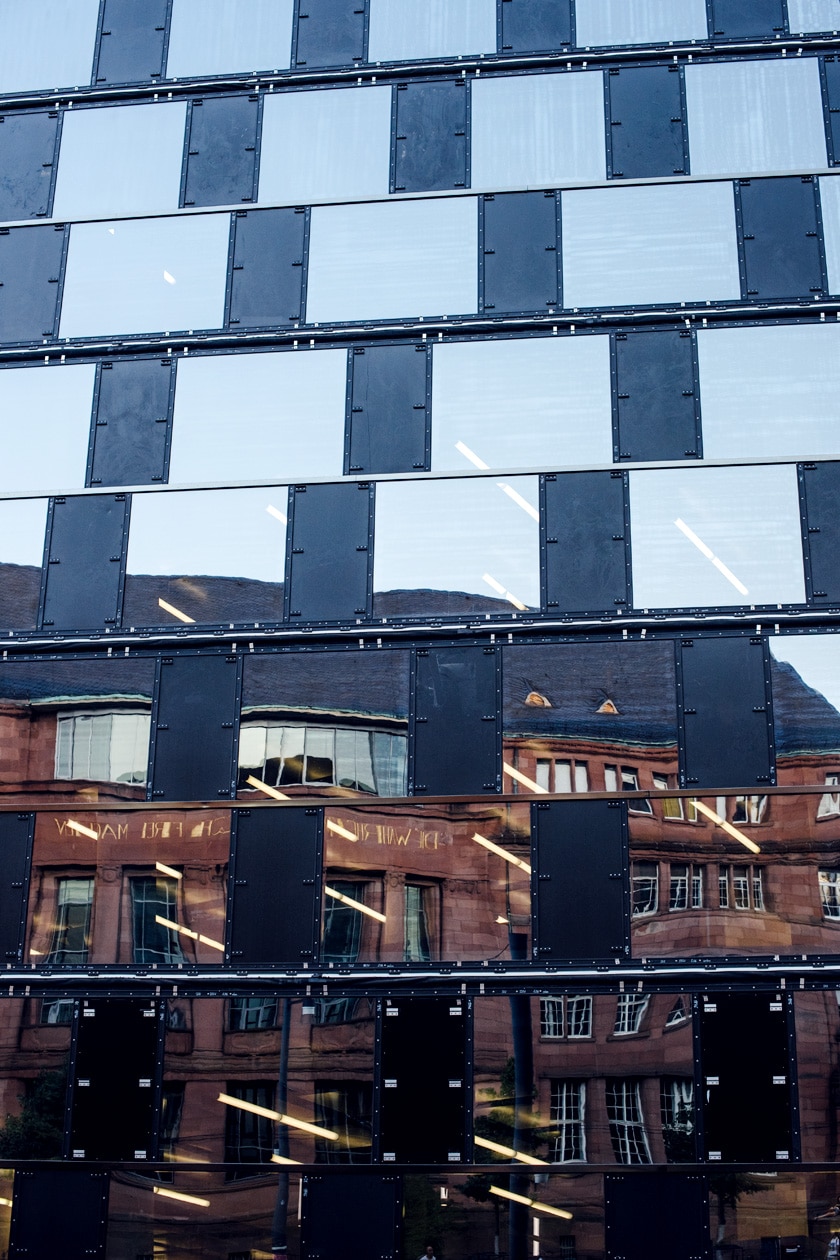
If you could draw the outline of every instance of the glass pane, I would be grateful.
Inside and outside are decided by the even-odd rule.
[[[3,1037],[17,1048],[16,1060],[4,1063],[0,1085],[8,1100],[3,1109],[0,1131],[0,1158],[7,1160],[60,1160],[62,1155],[72,1034],[70,1020],[48,1028],[46,1014],[48,1000],[4,998],[0,1010],[0,1025]],[[11,1188],[4,1180],[1,1191],[4,1197]],[[71,1013],[75,1004],[70,998]]]
[[[223,321],[230,219],[228,215],[212,214],[145,220],[76,224],[71,230],[62,305],[60,332],[62,338],[83,337],[108,333],[133,333],[220,327]]]
[[[604,306],[739,299],[740,289],[733,191],[729,183],[670,185],[568,191],[562,194],[563,302],[565,307]]]
[[[637,471],[630,474],[633,598],[636,608],[717,606],[804,602],[805,597],[796,467],[780,466]]]
[[[840,0],[788,0],[788,12],[790,33],[805,33],[815,31],[834,31],[840,28]]]
[[[325,828],[323,941],[333,952],[333,961],[357,963],[504,960],[530,958],[530,841],[530,809],[524,804],[498,807],[472,806],[417,807],[408,814],[404,808],[351,809],[330,808],[325,815]],[[354,907],[331,896],[326,890],[341,891],[340,883],[351,884]],[[339,942],[339,923],[329,921],[337,914],[343,917]],[[481,838],[496,846],[491,850],[479,842]],[[333,947],[343,944],[343,954]]]
[[[266,476],[293,479],[342,476],[343,471],[344,425],[347,363],[345,349],[303,353],[230,354],[182,358],[178,360],[169,483],[229,481]]]
[[[119,659],[6,663],[0,671],[0,700],[6,737],[0,744],[0,798],[13,801],[64,800],[143,800],[145,793],[154,671],[154,661]]]
[[[406,787],[410,656],[408,651],[384,651],[251,656],[245,662],[239,755],[239,796],[247,799],[255,793],[282,785],[285,795],[405,795]],[[336,758],[331,773],[315,780],[302,774],[304,749],[308,758],[317,752],[314,741],[319,733],[335,742]],[[308,783],[299,793],[293,784]],[[352,751],[347,741],[353,737]]]
[[[827,162],[818,58],[792,60],[708,63],[686,67],[686,94],[689,130],[691,171],[693,175],[742,174],[765,171],[808,170],[825,166]]]
[[[471,86],[471,187],[497,190],[546,184],[550,186],[569,181],[606,179],[603,79],[601,72],[581,73],[526,75],[473,79]]]
[[[827,987],[823,991],[797,993],[794,998],[795,1027],[800,1089],[800,1107],[803,1114],[802,1159],[815,1162],[834,1162],[836,1147],[836,1132],[833,1101],[832,1051],[840,1034],[840,1005],[838,990]],[[807,1207],[813,1234],[821,1245],[818,1254],[834,1259],[840,1250],[840,1179],[836,1172],[824,1172],[810,1179],[812,1190]],[[807,1208],[803,1202],[802,1217]]]
[[[632,751],[633,765],[621,765],[628,779],[635,774],[635,788],[645,790],[668,784],[662,780],[678,772],[676,691],[674,653],[671,643],[552,644],[503,648],[503,758],[504,790],[529,793],[540,787],[556,792],[571,791],[571,757],[575,758],[575,791],[612,791],[617,789],[616,760],[626,763]]]
[[[133,215],[178,209],[186,113],[186,102],[165,103],[68,110],[63,120],[53,217],[68,219],[120,214]]]
[[[578,47],[617,45],[641,43],[665,43],[676,40],[707,39],[706,0],[576,0],[576,43]]]
[[[99,10],[99,0],[4,0],[2,19],[3,38],[0,44],[0,92],[7,93],[21,91],[86,85],[90,84]]]
[[[380,484],[377,489],[374,565],[374,609],[376,617],[391,617],[414,613],[462,614],[466,612],[506,613],[540,607],[537,477],[515,477],[501,484],[485,478]]]
[[[832,293],[840,293],[840,178],[828,176],[819,178],[819,186],[829,290]]]
[[[544,467],[553,469],[579,464],[612,462],[612,412],[609,338],[597,335],[556,338],[543,337],[434,344],[433,352],[432,463],[433,470],[458,470],[470,467]]]
[[[262,69],[284,69],[290,65],[293,0],[173,0],[166,70],[167,78],[239,73]]]
[[[493,0],[438,0],[370,0],[369,62],[407,60],[496,52],[496,6]]]
[[[703,451],[706,458],[768,457],[791,458],[835,454],[840,436],[840,329],[834,324],[749,327],[698,331],[697,338],[702,411]]]
[[[27,960],[36,965],[223,963],[227,887],[224,876],[230,853],[230,811],[155,811],[151,813],[107,812],[84,809],[76,813],[38,813],[36,822],[26,937]]]
[[[265,97],[260,158],[259,200],[267,203],[296,204],[367,197],[387,197],[389,190],[391,87],[371,86],[360,88],[284,92]]]
[[[53,366],[0,371],[0,440],[3,450],[3,459],[0,465],[0,491],[20,493],[82,488],[85,481],[95,370],[95,364],[63,365],[58,372]]]
[[[405,316],[469,313],[477,310],[477,206],[473,197],[376,204],[314,207],[311,216],[306,318],[309,323],[374,319]]]
[[[35,628],[39,597],[48,503],[46,499],[0,501],[0,616],[0,626],[11,628]]]
[[[840,639],[830,634],[770,636],[772,693],[777,772],[779,783],[810,783],[827,785],[825,796],[806,798],[816,808],[818,821],[840,817]]]
[[[286,530],[286,487],[272,487],[267,489],[137,494],[133,497],[126,577],[123,623],[131,626],[281,620]]]

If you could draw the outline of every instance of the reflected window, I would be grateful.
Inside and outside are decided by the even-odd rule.
[[[633,917],[637,917],[656,913],[658,906],[658,897],[659,879],[658,864],[654,862],[637,862],[633,864],[631,880],[632,910]]]
[[[45,999],[41,1002],[40,1015],[40,1023],[47,1025],[72,1025],[75,1003],[74,999],[68,998],[60,999]]]
[[[684,996],[679,994],[667,1017],[665,1027],[670,1028],[683,1024],[688,1020],[689,1014]]]
[[[840,791],[824,793],[820,798],[817,810],[817,819],[840,816]],[[840,772],[830,772],[825,775],[825,786],[840,788]]]
[[[700,909],[703,905],[703,868],[688,864],[676,864],[672,863],[670,867],[670,881],[669,908],[670,912],[692,909]]]
[[[321,953],[322,961],[352,965],[357,959],[360,951],[363,915],[360,910],[337,897],[326,895],[323,916],[323,937]],[[369,886],[362,882],[330,878],[329,888],[340,896],[364,905],[366,891]]]
[[[763,875],[761,867],[747,865],[720,866],[719,873],[719,904],[722,909],[732,909],[740,911],[755,911],[760,912],[765,910]]]
[[[586,1160],[585,1110],[586,1098],[586,1085],[583,1081],[567,1080],[552,1080],[551,1084],[550,1111],[551,1137],[549,1159],[552,1164]]]
[[[55,774],[57,779],[88,779],[114,783],[146,784],[150,726],[150,715],[146,713],[98,713],[60,716],[57,721]]]
[[[437,889],[433,886],[425,884],[406,882],[405,889],[404,934],[404,961],[417,962],[430,961],[432,957],[433,925],[436,916]]]
[[[177,926],[178,920],[177,882],[173,879],[154,876],[138,876],[130,879],[133,961],[142,964],[178,964],[185,960]]]
[[[614,765],[607,764],[604,768],[605,788],[606,792],[628,791],[640,791],[638,768],[625,766],[618,767]],[[653,814],[653,809],[650,800],[639,799],[629,802],[630,812],[646,814]]]
[[[578,1039],[592,1037],[592,997],[588,995],[571,995],[540,999],[540,1037],[555,1039],[563,1038]]]
[[[696,821],[696,810],[693,803],[690,799],[686,801],[680,797],[662,798],[659,803],[663,818],[670,821],[681,821],[687,819],[691,821]],[[653,787],[658,790],[666,790],[674,786],[673,776],[653,774]]]
[[[537,758],[535,780],[538,786],[548,792],[559,793],[587,792],[589,788],[588,762],[582,761],[572,761],[564,759],[543,759]]]
[[[363,1162],[369,1163],[371,1158],[372,1110],[372,1089],[369,1083],[343,1080],[339,1082],[315,1082],[315,1124],[339,1133],[338,1139],[315,1138],[315,1162],[320,1163],[343,1164]]]
[[[840,871],[820,870],[818,874],[820,895],[823,918],[833,920],[840,920]]]
[[[544,1038],[562,1038],[564,1034],[564,997],[540,998],[540,1036]]]
[[[630,1035],[638,1033],[650,1000],[648,995],[634,994],[621,994],[618,999],[613,1031],[613,1035]]]
[[[90,930],[94,883],[93,878],[66,877],[56,880],[56,905],[54,926],[49,950],[44,962],[49,965],[79,965],[87,962],[90,942]]]
[[[755,796],[736,796],[733,814],[733,822],[747,824],[759,824],[765,821],[768,804],[768,798],[765,794]]]
[[[176,1146],[180,1133],[180,1129],[184,1106],[185,1082],[164,1082],[162,1087],[159,1138],[161,1159],[174,1159]],[[172,1180],[173,1173],[157,1173],[159,1179]]]
[[[694,1131],[694,1088],[692,1079],[680,1077],[662,1077],[660,1083],[660,1102],[663,1139],[668,1161],[689,1160],[694,1157],[693,1135]]]
[[[277,1022],[278,1003],[276,998],[268,997],[238,997],[230,998],[228,1008],[228,1031],[255,1031],[274,1028]]]
[[[406,787],[407,737],[390,733],[338,728],[246,724],[242,726],[239,755],[240,787],[248,787],[248,777],[256,777],[269,786],[280,787],[302,784],[317,786],[335,785],[374,795],[401,795]]]
[[[652,1162],[645,1126],[641,1097],[641,1082],[632,1078],[606,1081],[606,1101],[611,1141],[616,1161],[621,1164],[648,1164]]]
[[[225,1110],[225,1145],[224,1158],[226,1163],[248,1164],[269,1162],[273,1151],[274,1143],[274,1122],[267,1117],[249,1112],[229,1105]],[[246,1084],[228,1082],[225,1091],[230,1097],[270,1110],[274,1109],[275,1086],[273,1082],[253,1082]],[[226,1174],[226,1180],[236,1180],[243,1176],[260,1175],[230,1170]]]

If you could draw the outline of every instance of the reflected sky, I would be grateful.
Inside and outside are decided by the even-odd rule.
[[[173,0],[168,49],[166,73],[169,78],[242,72],[261,69],[283,69],[290,65],[293,0]]]
[[[812,635],[770,636],[769,642],[771,652],[775,660],[789,662],[805,683],[819,693],[840,713],[840,638],[834,635],[820,634]]]
[[[833,293],[840,293],[840,178],[833,176],[819,178],[819,187],[829,291]]]
[[[43,559],[45,530],[48,502],[46,499],[0,500],[0,564],[29,565],[41,566]]]
[[[80,488],[84,486],[95,374],[94,364],[72,364],[60,366],[0,370],[0,436],[4,458],[0,464],[0,491],[12,493]]]
[[[706,0],[576,0],[576,43],[578,47],[640,43],[666,42],[674,40],[703,39],[707,38]]]
[[[415,0],[370,0],[369,61],[409,60],[442,56],[453,57],[461,54],[496,53],[496,0],[425,0],[421,5]]]
[[[22,90],[86,85],[90,83],[99,11],[99,0],[4,0],[2,8],[2,40],[0,44],[0,92],[7,93]]]

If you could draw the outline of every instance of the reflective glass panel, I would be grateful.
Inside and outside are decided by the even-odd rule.
[[[714,606],[804,602],[805,597],[796,467],[784,466],[651,470],[630,472],[633,601],[636,608]]]
[[[805,33],[813,31],[832,31],[840,29],[840,0],[788,0],[788,15],[790,31],[794,33]]]
[[[220,327],[223,321],[230,219],[226,214],[211,214],[157,219],[77,224],[71,230],[62,305],[60,332],[62,338],[84,337],[104,333],[133,333]]]
[[[43,558],[48,501],[44,499],[0,500],[0,621],[0,628],[34,628],[37,616]]]
[[[98,800],[145,800],[151,711],[155,669],[153,660],[120,660],[41,661],[6,664],[0,669],[3,738],[0,742],[0,797],[16,801],[48,801],[82,799],[89,805]]]
[[[677,785],[677,720],[674,654],[671,643],[506,646],[503,650],[503,732],[504,790],[528,794],[536,792],[564,793],[651,789]],[[644,801],[633,803],[632,808],[650,809]]]
[[[306,320],[310,323],[473,312],[477,309],[477,206],[473,197],[374,204],[314,207],[311,214]]]
[[[691,173],[695,175],[746,174],[765,171],[808,170],[825,166],[827,162],[818,58],[812,57],[793,60],[709,63],[687,66],[685,79],[689,130]]]
[[[840,177],[820,177],[819,186],[824,240],[829,289],[830,293],[840,293]]]
[[[296,479],[342,475],[343,467],[344,423],[347,362],[346,351],[337,349],[306,353],[231,354],[180,358],[178,362],[169,482],[229,481],[266,476]]]
[[[653,43],[665,43],[669,41],[705,39],[707,35],[706,0],[576,0],[576,42],[579,47]]]
[[[496,52],[496,8],[494,0],[422,0],[370,0],[369,57],[370,62],[406,60]]]
[[[836,1160],[837,1138],[833,1104],[833,1050],[840,1037],[840,991],[827,987],[823,991],[795,993],[794,1004],[800,1111],[802,1120],[802,1160],[826,1162]],[[813,1234],[823,1243],[818,1255],[832,1256],[831,1246],[822,1251],[834,1238],[840,1240],[836,1204],[840,1201],[840,1177],[835,1171],[807,1179],[818,1193],[810,1198],[807,1206]],[[801,1212],[804,1217],[806,1208],[803,1202]]]
[[[690,994],[640,994],[635,992],[609,995],[570,994],[524,999],[525,1010],[514,1007],[515,997],[477,997],[474,1003],[475,1039],[475,1107],[476,1159],[494,1163],[499,1157],[491,1148],[482,1150],[483,1135],[491,1133],[498,1144],[551,1164],[641,1165],[694,1159],[693,1036]],[[506,1075],[511,1058],[533,1063],[533,1101],[514,1131],[514,1108],[504,1106]],[[680,1115],[663,1103],[662,1094],[674,1080],[682,1083]],[[676,999],[683,1001],[687,1016],[678,1024],[668,1021]]]
[[[239,73],[260,69],[284,69],[290,65],[293,0],[173,0],[166,70],[167,78]]]
[[[4,459],[0,465],[0,492],[42,492],[52,489],[75,489],[84,486],[95,374],[95,365],[65,365],[58,371],[49,367],[10,369],[0,372],[0,439]]]
[[[96,215],[132,215],[178,209],[186,113],[186,102],[167,102],[150,104],[69,110],[64,114],[53,214],[55,218],[73,219]]]
[[[99,0],[4,0],[2,18],[3,39],[0,43],[0,93],[90,84],[99,10]]]
[[[194,963],[219,965],[223,960],[226,899],[226,873],[230,847],[230,812],[221,811],[157,811],[150,813],[106,812],[84,809],[76,813],[38,812],[35,831],[26,940],[26,959],[37,966],[77,966],[114,963],[171,966]]]
[[[509,806],[463,806],[419,807],[407,814],[404,809],[327,809],[325,816],[324,896],[322,919],[322,959],[343,964],[522,959],[530,956],[530,832],[529,807],[525,804]],[[351,885],[354,906],[331,895]],[[482,838],[496,846],[492,851],[479,842]]]
[[[777,772],[779,783],[826,784],[826,794],[822,797],[805,798],[815,808],[821,834],[827,829],[828,819],[840,820],[840,640],[829,634],[770,636],[772,693]]]
[[[377,487],[374,565],[374,610],[377,618],[416,613],[456,615],[466,612],[504,613],[540,607],[537,477],[516,477],[502,483],[482,478],[381,484]]]
[[[16,1048],[14,1059],[5,1058],[0,1083],[5,1099],[0,1130],[0,1158],[7,1160],[59,1160],[62,1155],[70,1058],[74,999],[65,999],[62,1023],[48,1023],[50,1008],[56,1010],[56,1003],[38,997],[30,999],[4,998],[0,1010],[0,1026],[5,1044]],[[6,1195],[8,1183],[3,1182],[2,1193]]]
[[[226,490],[133,496],[123,616],[123,625],[154,625],[281,620],[286,528],[286,487],[253,490]]]
[[[557,74],[523,75],[474,79],[471,85],[471,187],[496,190],[558,184],[568,181],[606,179],[603,80],[601,72]]]
[[[386,86],[286,92],[265,97],[260,158],[259,198],[264,203],[296,204],[367,197],[388,197],[389,186],[391,107],[391,88]]]
[[[602,336],[575,337],[436,343],[433,348],[432,469],[457,470],[472,467],[560,467],[588,463],[609,463],[612,458],[612,429],[609,340]]]
[[[278,1173],[271,1154],[309,1163],[371,1163],[375,1011],[374,999],[279,999],[266,1027],[243,1027],[229,999],[174,999],[169,1003],[164,1058],[164,1090],[168,1081],[185,1081],[181,1125],[171,1144],[171,1157],[179,1162],[224,1162],[253,1166],[229,1171],[226,1180],[233,1181],[271,1171]],[[289,1051],[280,1083],[282,1027],[288,1025]],[[262,1115],[237,1104],[251,1104],[273,1114]],[[305,1131],[296,1121],[321,1130],[316,1134]],[[278,1093],[283,1086],[286,1097],[280,1111]],[[218,1046],[216,1053],[207,1055],[204,1046]]]
[[[667,186],[643,186],[569,191],[562,193],[563,301],[565,307],[581,307],[739,299],[740,289],[733,191],[729,183],[703,183]]]
[[[408,651],[302,653],[248,657],[244,667],[239,750],[239,797],[249,800],[255,793],[269,796],[279,788],[285,796],[352,795],[402,796],[406,794],[410,655]]]
[[[827,324],[746,327],[698,331],[697,338],[701,392],[703,451],[706,458],[769,457],[803,457],[836,454],[840,437],[840,327]]]

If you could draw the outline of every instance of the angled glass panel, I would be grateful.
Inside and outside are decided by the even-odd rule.
[[[263,69],[284,69],[290,66],[293,0],[173,0],[166,70],[167,78],[239,73]]]
[[[678,768],[675,662],[672,643],[560,644],[503,647],[503,734],[504,790],[519,793],[572,793],[647,789],[676,785]],[[633,801],[630,808],[650,812],[648,801]]]
[[[836,325],[816,324],[747,327],[698,331],[697,340],[699,363],[704,457],[711,459],[750,457],[798,458],[835,454],[840,440],[840,329]]]
[[[369,197],[387,197],[389,188],[391,111],[391,87],[385,86],[286,92],[265,97],[260,162],[259,199],[265,203],[307,204],[311,202]]]
[[[832,31],[840,30],[840,0],[788,0],[788,10],[789,28],[792,34],[801,33]]]
[[[576,43],[578,47],[657,43],[665,43],[672,41],[707,39],[706,0],[577,0],[575,13],[576,23]]]
[[[286,489],[277,486],[265,489],[137,494],[133,496],[123,617],[124,625],[175,625],[240,621],[281,620],[286,528]]]
[[[74,219],[90,216],[131,215],[178,209],[186,113],[186,102],[166,102],[150,104],[71,110],[66,111],[63,122],[53,214],[55,218]]]
[[[530,817],[527,803],[509,806],[446,806],[408,811],[403,807],[368,809],[329,808],[325,814],[323,942],[328,946],[336,940],[337,919],[345,918],[344,941],[359,940],[352,963],[415,963],[522,958],[530,956],[530,853]],[[358,908],[339,902],[326,891],[342,880],[356,885]],[[365,913],[377,908],[384,919]],[[492,850],[481,843],[482,838],[495,846]]]
[[[44,492],[58,489],[75,489],[84,487],[95,375],[95,364],[65,364],[57,371],[49,367],[9,369],[0,372],[0,442],[4,451],[0,474],[0,493]]]
[[[43,557],[48,503],[46,499],[0,500],[0,610],[0,626],[7,628],[34,628],[37,616]]]
[[[603,76],[600,72],[524,75],[474,79],[471,86],[471,185],[473,189],[501,190],[582,180],[603,180],[606,176]]]
[[[805,798],[805,802],[812,807],[821,833],[840,827],[840,639],[830,633],[804,635],[769,636],[777,776],[780,783],[809,783],[826,785],[825,796]],[[836,917],[840,924],[840,902],[838,898],[838,909]],[[840,878],[838,874],[838,895],[840,891]]]
[[[406,795],[410,656],[407,651],[386,650],[258,655],[250,656],[244,667],[239,750],[238,798],[247,800],[271,797],[279,789],[287,796],[401,796]]]
[[[137,814],[86,809],[54,816],[46,812],[37,815],[32,862],[30,910],[26,931],[27,959],[36,966],[132,963],[171,965],[190,963],[219,964],[223,961],[226,887],[220,873],[230,858],[230,811],[219,810],[204,812],[172,811]]]
[[[562,193],[563,303],[568,308],[739,299],[740,287],[733,191],[729,183],[704,183],[666,186],[625,187],[571,191]]]
[[[840,293],[840,178],[828,176],[819,178],[819,186],[829,292]]]
[[[0,93],[86,85],[90,84],[99,10],[99,0],[4,0],[2,18],[2,41],[0,45]]]
[[[230,481],[277,476],[292,479],[342,476],[347,356],[343,348],[309,353],[232,354],[183,358],[178,360],[169,483]]]
[[[230,220],[228,215],[216,214],[141,220],[75,224],[71,230],[59,335],[64,338],[83,337],[107,333],[133,333],[220,327],[223,321],[227,258]]]
[[[155,661],[117,658],[8,663],[0,670],[0,689],[5,737],[0,746],[0,795],[4,801],[48,802],[82,800],[86,801],[145,800]]]
[[[314,208],[311,215],[306,322],[312,323],[475,312],[477,305],[477,209],[474,197]]]
[[[547,337],[442,343],[433,347],[432,401],[432,468],[437,471],[471,468],[561,467],[590,463],[609,463],[612,458],[612,428],[609,341],[605,336],[554,338]]]
[[[687,66],[685,77],[691,171],[693,175],[746,174],[755,172],[815,169],[827,165],[825,135],[818,58],[812,57],[800,59],[736,61]]]
[[[433,612],[448,616],[466,612],[506,613],[540,607],[537,477],[516,477],[501,483],[482,478],[380,484],[377,488],[374,563],[374,611],[377,618]]]
[[[369,62],[409,60],[496,52],[496,0],[421,0],[371,0],[369,22]]]
[[[748,605],[804,602],[805,595],[796,467],[780,466],[637,471],[630,474],[633,601],[636,608]]]
[[[57,1013],[57,1002],[38,997],[29,1000],[5,998],[0,1006],[0,1025],[3,1037],[20,1048],[21,1059],[18,1064],[4,1066],[0,1080],[11,1100],[4,1111],[0,1140],[0,1149],[4,1158],[60,1161],[62,1155],[72,1039],[72,1022],[76,1003],[72,997],[58,1000],[63,1009],[59,1027],[46,1028],[50,1007]],[[11,1182],[3,1181],[3,1196],[12,1193]]]

